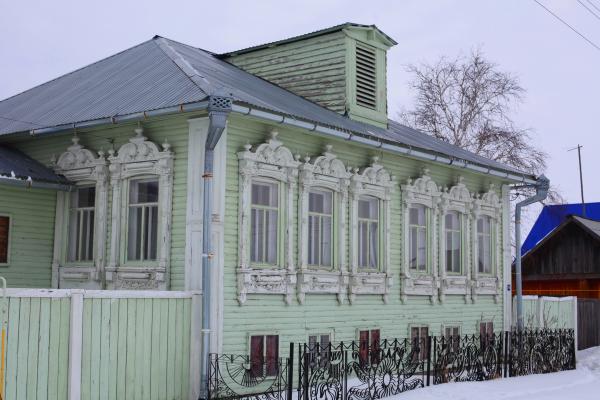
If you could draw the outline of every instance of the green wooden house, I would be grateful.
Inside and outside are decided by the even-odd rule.
[[[221,55],[158,37],[0,102],[0,271],[11,287],[104,290],[202,291],[206,327],[211,331],[209,351],[223,353],[281,352],[291,342],[356,340],[360,337],[387,338],[509,329],[510,296],[509,184],[535,183],[536,177],[453,146],[388,119],[385,54],[397,43],[375,26],[348,24]]]

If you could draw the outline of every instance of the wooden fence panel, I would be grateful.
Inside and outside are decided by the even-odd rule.
[[[582,350],[591,347],[600,345],[600,299],[578,299],[578,307],[577,311],[578,315],[578,350]]]
[[[5,360],[6,364],[5,375],[5,400],[39,399],[60,400],[67,398],[68,378],[68,359],[69,349],[68,344],[70,320],[70,297],[9,297],[7,301],[8,313],[7,324],[7,338]]]
[[[82,344],[82,363],[81,396],[82,400],[109,400],[130,399],[134,400],[173,399],[187,399],[189,390],[189,372],[190,312],[191,298],[89,298],[85,297],[84,302]]]

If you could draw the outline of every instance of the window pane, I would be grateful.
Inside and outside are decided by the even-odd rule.
[[[309,234],[308,243],[309,247],[308,252],[308,263],[311,265],[318,265],[320,260],[319,261],[320,247],[320,218],[317,216],[309,216]]]
[[[270,264],[277,264],[278,233],[278,214],[277,210],[269,210],[267,213],[267,217],[266,226],[267,230],[266,245],[267,257],[266,262]]]
[[[322,245],[321,243],[322,249],[321,266],[332,266],[332,241],[333,237],[332,222],[332,217],[322,217],[321,221],[322,223]]]
[[[378,267],[378,227],[378,223],[373,221],[370,225],[370,230],[369,234],[370,238],[369,245],[369,255],[370,253],[369,262],[369,267],[373,269],[379,268]]]
[[[278,353],[279,347],[278,336],[276,335],[266,335],[266,349],[265,353],[266,363],[266,372],[267,376],[273,376],[277,375],[279,367],[278,358],[279,360]]]
[[[158,202],[158,180],[133,180],[130,182],[129,199],[129,204],[153,203]]]
[[[309,211],[312,212],[324,214],[332,214],[332,192],[328,191],[315,190],[309,193]]]
[[[262,253],[263,247],[262,242],[262,238],[263,226],[262,228],[263,216],[264,210],[251,209],[251,262],[257,262],[263,258]]]
[[[252,336],[250,340],[250,365],[251,375],[254,377],[261,377],[265,374],[263,373],[264,357],[264,336]]]
[[[8,253],[10,229],[10,218],[7,216],[0,216],[0,263],[8,263]]]
[[[421,205],[418,205],[411,207],[409,211],[409,222],[412,226],[413,225],[425,226],[425,207]]]
[[[364,219],[378,219],[378,213],[379,201],[377,198],[369,197],[363,197],[358,200],[358,217]]]
[[[131,207],[129,211],[128,226],[128,260],[141,260],[141,251],[143,219],[143,207]]]
[[[359,250],[359,267],[366,267],[368,264],[368,223],[360,220],[358,228],[358,236],[359,244],[358,242]]]
[[[417,244],[418,242],[417,255],[417,268],[421,270],[426,270],[426,228],[419,228],[418,231]]]
[[[87,187],[85,188],[79,188],[75,194],[77,197],[77,204],[74,206],[79,208],[90,207],[94,207],[95,203],[95,187]]]
[[[411,226],[409,234],[409,264],[411,269],[417,269],[418,263],[417,249],[418,247],[418,228]]]
[[[278,207],[278,186],[276,183],[258,182],[252,182],[252,204],[273,207]]]

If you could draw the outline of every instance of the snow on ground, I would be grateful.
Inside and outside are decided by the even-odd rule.
[[[483,382],[450,383],[418,389],[395,396],[389,399],[398,400],[468,400],[474,399],[497,400],[571,400],[600,400],[600,346],[577,352],[577,370],[556,373],[501,379]]]

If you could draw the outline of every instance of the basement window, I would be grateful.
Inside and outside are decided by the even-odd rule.
[[[357,105],[375,110],[377,107],[377,87],[376,80],[377,76],[376,71],[376,48],[357,42],[356,45],[356,101]]]
[[[10,217],[6,215],[0,215],[0,265],[8,265],[9,261],[9,249],[10,223]]]

